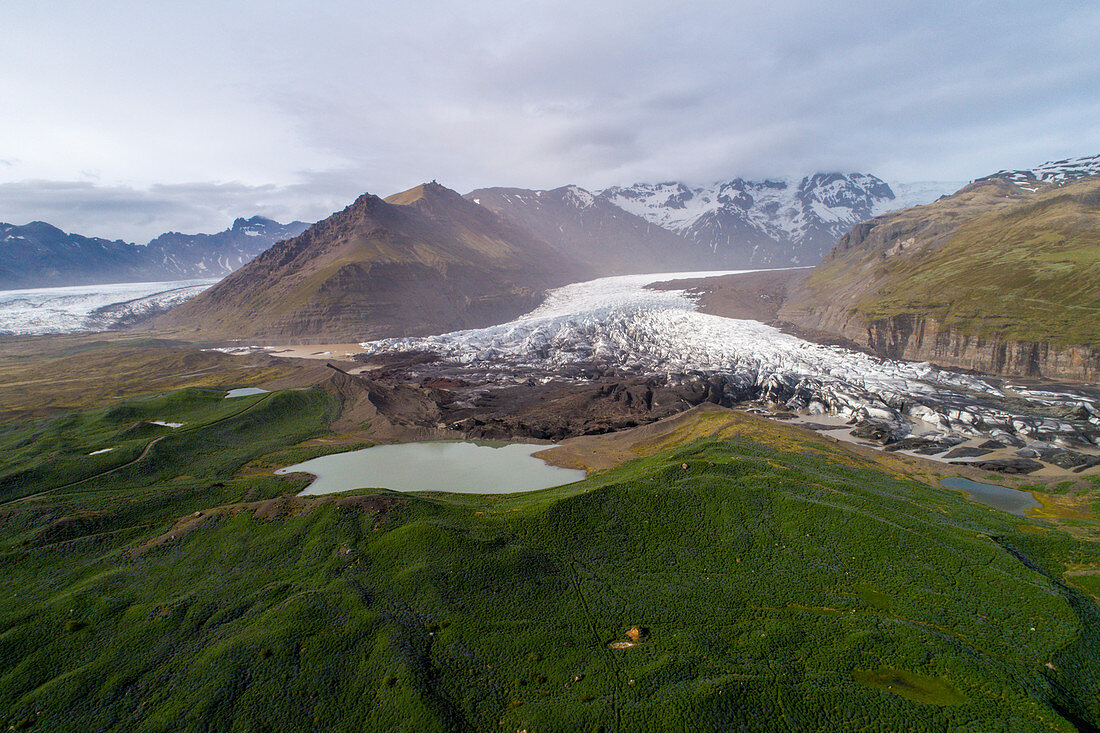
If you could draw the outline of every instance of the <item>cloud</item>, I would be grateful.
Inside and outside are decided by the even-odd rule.
[[[21,225],[35,219],[47,221],[67,231],[93,236],[145,243],[165,231],[212,232],[228,228],[235,217],[259,215],[285,222],[296,219],[316,221],[345,206],[358,195],[360,187],[343,172],[311,174],[305,182],[286,186],[267,185],[255,186],[238,183],[184,183],[137,188],[129,186],[107,186],[88,181],[27,181],[0,183],[0,220]]]
[[[419,0],[312,4],[290,0],[258,13],[254,1],[164,5],[105,0],[94,7],[70,0],[24,5],[5,16],[6,42],[0,49],[0,97],[19,113],[0,116],[0,181],[5,181],[0,219],[70,217],[67,221],[111,228],[104,236],[143,236],[156,226],[210,230],[249,213],[316,219],[364,191],[387,194],[433,178],[461,191],[488,185],[553,187],[570,181],[593,188],[642,180],[708,181],[735,176],[766,177],[824,169],[865,170],[894,180],[967,179],[998,170],[1099,151],[1100,61],[1093,44],[1100,29],[1100,9],[1093,2],[1009,3],[976,0],[960,3],[791,0],[780,4],[712,0],[689,3],[617,0],[531,4],[497,0],[451,5]],[[53,189],[42,181],[77,181]]]

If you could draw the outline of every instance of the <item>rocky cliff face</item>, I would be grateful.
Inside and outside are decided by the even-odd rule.
[[[1094,381],[1100,378],[1100,197],[1100,178],[1062,162],[1023,172],[1004,172],[979,180],[937,203],[884,216],[856,225],[788,298],[778,318],[808,331],[841,336],[886,356],[1016,376],[1039,376]],[[1082,159],[1090,167],[1095,159]]]
[[[1008,340],[997,336],[979,336],[943,325],[933,318],[906,314],[878,320],[868,323],[856,317],[840,321],[827,328],[819,328],[821,322],[803,319],[796,325],[839,336],[888,358],[931,362],[941,366],[979,371],[984,373],[1023,377],[1044,377],[1090,382],[1100,381],[1100,348],[1086,345],[1057,346],[1047,341]]]
[[[909,316],[899,316],[870,323],[866,329],[866,342],[877,352],[890,357],[921,361],[929,361],[942,365],[1012,376],[1055,377],[1090,382],[1100,380],[1100,348],[1084,346],[1053,346],[1048,342],[1005,340],[1000,338],[976,336],[943,326],[934,319]]]

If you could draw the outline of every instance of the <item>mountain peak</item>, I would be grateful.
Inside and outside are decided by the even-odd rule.
[[[385,198],[384,202],[395,205],[411,205],[423,200],[428,201],[462,199],[461,195],[433,180],[401,192],[397,193]]]
[[[895,200],[894,193],[884,181],[868,174],[823,171],[795,179],[750,180],[738,177],[704,186],[693,187],[677,182],[609,188],[600,194],[600,198],[706,247],[729,266],[788,265],[818,261],[853,224],[871,218],[879,202]]]
[[[564,195],[568,201],[578,208],[582,209],[592,207],[595,203],[595,196],[590,192],[574,184],[570,184],[557,190],[562,190]]]
[[[434,181],[384,198],[363,193],[353,204],[312,226],[300,236],[280,242],[207,291],[163,317],[162,325],[198,329],[212,334],[272,338],[313,338],[358,339],[432,333],[487,325],[516,317],[537,305],[542,289],[575,280],[584,274],[547,243]]]
[[[257,215],[247,219],[240,217],[235,219],[231,227],[232,230],[239,230],[251,227],[283,226],[272,219]]]
[[[61,237],[68,236],[66,232],[51,224],[40,220],[36,220],[30,222],[22,227],[26,232],[41,236]]]

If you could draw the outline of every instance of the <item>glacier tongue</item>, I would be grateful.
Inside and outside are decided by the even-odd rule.
[[[646,285],[663,281],[726,274],[730,272],[625,275],[577,283],[551,291],[542,306],[517,320],[496,326],[424,337],[386,339],[361,344],[367,354],[406,351],[434,351],[443,361],[503,379],[525,374],[552,376],[571,366],[593,365],[636,374],[662,375],[673,380],[701,374],[720,377],[730,401],[759,399],[810,412],[827,411],[851,418],[888,423],[896,438],[906,435],[915,418],[950,433],[974,437],[994,430],[1030,436],[1052,433],[1086,440],[1074,424],[1013,413],[996,406],[1003,393],[993,382],[979,377],[941,370],[929,364],[887,360],[843,348],[812,343],[756,321],[732,319],[697,312],[693,299],[683,291],[649,290]],[[1077,395],[1063,395],[1067,404],[1082,399]]]
[[[101,284],[0,291],[0,335],[27,335],[107,330],[128,325],[144,317],[165,310],[197,294],[218,280],[214,278],[174,281]]]

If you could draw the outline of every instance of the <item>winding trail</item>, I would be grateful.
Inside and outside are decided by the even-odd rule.
[[[164,438],[201,429],[206,429],[237,417],[269,401],[278,392],[272,392],[266,394],[260,399],[244,408],[225,416],[206,423],[195,424],[175,429],[173,433],[162,435],[151,440],[137,457],[127,462],[86,477],[41,491],[37,493],[0,502],[0,506],[33,500],[60,490],[68,488],[106,476],[136,464],[146,458],[154,446]]]

